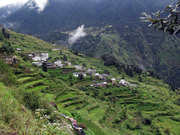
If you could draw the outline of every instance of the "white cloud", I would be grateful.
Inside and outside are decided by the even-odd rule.
[[[47,4],[48,4],[48,0],[32,0],[29,4],[31,9],[32,8],[38,8],[38,12],[39,12],[43,11]],[[30,0],[0,0],[0,8],[6,6],[10,5],[11,4],[17,5],[18,3],[18,5],[21,4],[22,5],[29,1]],[[31,2],[34,1],[36,5],[34,6],[36,7],[32,6]]]
[[[31,0],[28,4],[28,5],[30,9],[38,8],[38,12],[42,12],[44,10],[48,3],[48,0]],[[34,4],[35,1],[35,6]]]
[[[84,31],[84,25],[81,26],[76,29],[76,30],[71,33],[70,34],[70,38],[68,40],[69,44],[73,45],[71,44],[73,44],[82,37],[85,37],[86,35],[86,33]]]
[[[36,0],[37,6],[39,7],[38,11],[40,12],[44,10],[44,9],[47,5],[48,4],[48,0]]]
[[[29,0],[0,0],[0,7],[2,7],[12,4],[16,5],[17,4],[23,4],[27,2]]]

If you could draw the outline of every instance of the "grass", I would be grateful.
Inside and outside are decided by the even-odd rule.
[[[27,109],[26,108],[26,112],[23,112],[22,108],[24,108],[24,106],[20,104],[18,100],[14,97],[12,93],[13,93],[14,89],[12,89],[5,87],[1,82],[0,85],[0,107],[1,105],[0,110],[0,132],[3,131],[8,134],[18,133],[19,134],[26,134],[28,135],[38,133],[38,128],[34,118],[31,112]]]
[[[27,84],[22,85],[22,87],[26,88],[30,88],[36,85],[37,86],[38,85],[42,85],[45,80],[43,79],[39,80],[38,80],[26,83]]]
[[[41,91],[49,87],[47,86],[41,85],[43,86],[36,86],[38,87],[28,89],[28,91],[32,92],[37,91]]]

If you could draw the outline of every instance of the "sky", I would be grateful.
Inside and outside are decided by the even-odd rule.
[[[19,4],[24,4],[28,1],[30,0],[0,0],[0,8],[6,6],[10,4],[16,4],[14,5]],[[43,11],[47,4],[48,4],[48,0],[33,0],[36,1],[36,7],[40,8],[37,10],[42,11]]]

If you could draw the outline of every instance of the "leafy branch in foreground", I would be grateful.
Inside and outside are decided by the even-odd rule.
[[[158,10],[157,12],[153,13],[152,12],[153,17],[150,15],[149,15],[145,12],[142,13],[142,17],[139,18],[144,22],[150,22],[149,26],[153,26],[154,28],[162,31],[167,32],[171,34],[178,34],[180,31],[180,0],[178,0],[177,4],[175,6],[173,3],[167,6],[165,10],[163,11]],[[161,17],[164,15],[166,17]]]

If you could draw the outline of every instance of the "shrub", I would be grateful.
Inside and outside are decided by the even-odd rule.
[[[147,125],[151,125],[152,122],[153,121],[148,118],[146,118],[143,120],[143,124]]]
[[[13,54],[15,51],[13,47],[12,47],[10,43],[7,45],[8,44],[3,44],[1,48],[0,46],[0,52],[2,53]]]
[[[79,80],[83,80],[84,78],[85,77],[81,74],[78,75]]]
[[[10,38],[10,34],[8,33],[7,32],[5,28],[2,28],[2,33],[5,39],[6,38]]]
[[[49,103],[43,99],[40,95],[37,94],[39,93],[33,92],[25,92],[25,91],[21,94],[23,94],[23,99],[24,105],[33,111],[34,111],[39,108],[48,108],[47,105],[48,107]]]
[[[10,85],[15,84],[16,80],[16,77],[13,72],[7,65],[5,62],[0,59],[0,81],[4,83],[6,85]]]

